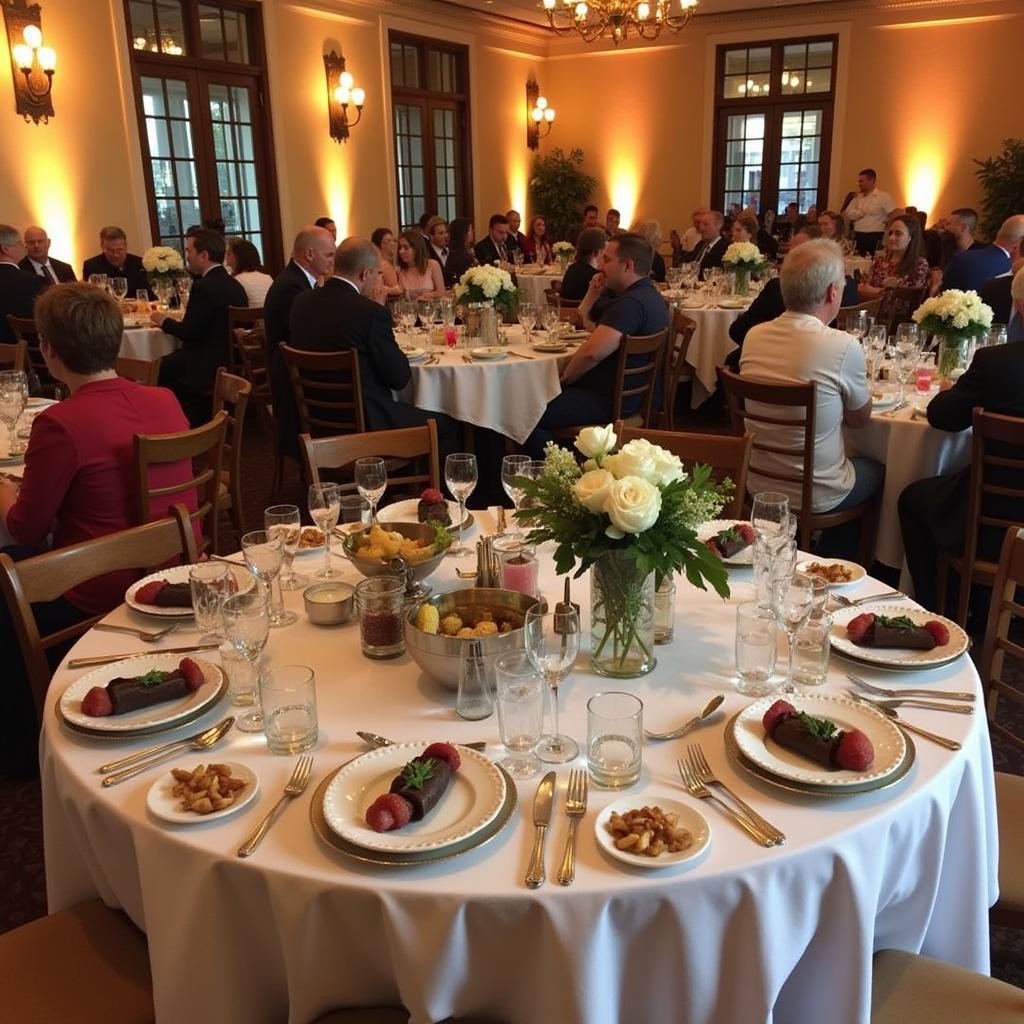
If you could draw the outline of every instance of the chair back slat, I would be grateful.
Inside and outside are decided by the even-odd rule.
[[[623,409],[624,399],[636,396],[640,397],[639,410],[642,426],[652,427],[652,413],[656,387],[665,358],[669,329],[665,328],[653,334],[644,336],[624,336],[619,344],[616,387],[613,399],[613,420],[623,419]],[[630,360],[636,356],[644,357],[643,361],[631,365]]]
[[[301,432],[316,437],[350,433],[363,433],[365,427],[357,353],[350,351],[322,352],[306,351],[282,343],[281,352],[290,376],[298,414]]]
[[[221,500],[218,494],[219,507],[230,507],[234,513],[236,525],[242,524],[241,492],[241,462],[247,405],[253,389],[251,383],[242,377],[227,372],[223,367],[219,367],[215,381],[212,411],[214,416],[223,411],[227,416],[222,458],[222,478],[225,484],[227,500]]]
[[[25,342],[28,358],[28,364],[35,373],[45,389],[52,389],[56,386],[57,382],[49,372],[40,350],[40,336],[33,318],[21,318],[8,313],[7,320],[16,342]]]
[[[0,370],[17,372],[26,370],[28,363],[28,347],[26,342],[22,340],[14,343],[0,343]]]
[[[161,356],[150,360],[131,357],[119,356],[116,363],[116,371],[119,376],[147,386],[154,386],[158,384]]]
[[[227,361],[230,372],[235,373],[240,366],[241,362],[236,345],[237,329],[251,330],[262,326],[264,318],[263,307],[237,306],[228,306],[228,315]]]
[[[678,388],[687,366],[686,359],[691,342],[697,326],[695,321],[678,310],[673,317],[665,371],[664,376],[664,389],[660,422],[663,428],[671,431],[675,430],[675,405]]]

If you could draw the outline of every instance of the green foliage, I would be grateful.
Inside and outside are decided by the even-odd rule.
[[[831,740],[837,734],[837,729],[834,723],[826,719],[820,719],[809,715],[803,712],[798,712],[798,717],[805,726],[810,734],[815,738],[826,742]]]
[[[984,191],[981,226],[982,232],[987,238],[994,238],[1000,226],[1005,219],[1024,210],[1024,139],[1004,139],[1002,153],[998,156],[974,161],[978,166],[976,173]]]
[[[138,684],[146,688],[157,685],[163,682],[170,673],[158,670],[152,670],[137,678]]]
[[[423,759],[416,759],[410,762],[403,768],[402,775],[403,782],[409,789],[420,790],[428,779],[433,777],[436,761],[433,757]]]
[[[529,184],[529,196],[532,213],[545,217],[549,239],[563,239],[569,225],[582,221],[582,209],[588,202],[597,184],[597,179],[583,170],[583,150],[574,147],[567,156],[561,148],[556,148],[546,155],[536,156]]]

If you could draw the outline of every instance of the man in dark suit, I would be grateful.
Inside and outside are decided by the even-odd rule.
[[[722,267],[722,261],[729,242],[722,236],[724,218],[721,212],[711,210],[701,214],[698,222],[699,242],[693,250],[682,253],[681,263],[696,263],[698,267],[698,279],[703,280],[708,270]]]
[[[432,217],[428,223],[424,235],[428,258],[438,263],[441,268],[442,274],[446,288],[450,288],[452,283],[446,270],[446,265],[449,252],[449,235],[447,223],[440,217]]]
[[[25,257],[25,246],[20,232],[13,226],[0,224],[0,342],[13,343],[15,338],[7,320],[7,315],[28,318],[32,317],[35,298],[46,287],[41,279],[21,268],[20,261]]]
[[[1011,251],[1012,269],[1005,273],[987,280],[978,288],[979,298],[993,309],[993,323],[1008,325],[1014,308],[1011,296],[1011,287],[1014,273],[1024,267],[1024,239],[1015,250]]]
[[[248,301],[244,288],[228,274],[224,266],[225,240],[218,232],[201,228],[186,238],[186,260],[189,271],[196,276],[183,319],[179,321],[156,312],[151,315],[152,323],[183,342],[180,349],[164,357],[160,365],[159,384],[175,392],[193,428],[205,422],[210,418],[211,400],[217,368],[227,363],[228,327],[228,310],[230,306],[246,306]]]
[[[34,225],[25,229],[24,238],[27,255],[20,263],[21,268],[40,277],[46,285],[69,282],[78,280],[71,265],[50,257],[49,253],[51,242],[44,228]]]
[[[1005,273],[1011,269],[1011,254],[1017,251],[1024,237],[1024,214],[1012,216],[1003,222],[993,244],[976,248],[963,249],[955,253],[945,268],[942,280],[942,289],[976,290],[987,280]]]
[[[501,214],[493,214],[489,220],[488,235],[475,245],[474,250],[480,264],[493,264],[500,261],[506,263],[510,261],[511,255],[511,249],[508,244],[509,223],[507,218]]]
[[[86,260],[83,266],[82,279],[87,282],[91,274],[103,274],[109,277],[124,277],[128,283],[128,295],[134,297],[138,291],[149,287],[148,277],[139,256],[128,252],[126,234],[122,228],[115,226],[108,226],[101,229],[100,234],[101,253]]]

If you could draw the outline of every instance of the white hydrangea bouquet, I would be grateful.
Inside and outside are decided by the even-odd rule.
[[[507,318],[514,318],[518,298],[518,294],[510,274],[499,267],[488,265],[482,265],[471,268],[464,273],[454,288],[455,299],[458,304],[466,306],[471,304],[490,303]]]
[[[572,260],[575,254],[575,247],[567,241],[556,241],[552,246],[552,255],[559,263],[564,274],[568,265]]]
[[[722,259],[723,265],[732,270],[744,270],[749,273],[761,271],[766,266],[766,262],[760,250],[753,242],[733,242],[728,246]]]
[[[941,377],[948,378],[955,375],[955,370],[965,368],[970,358],[971,344],[987,333],[993,319],[993,309],[983,302],[975,291],[950,289],[937,296],[927,299],[913,312],[913,320],[926,332],[940,338],[937,370]]]
[[[697,537],[696,528],[718,516],[732,488],[731,482],[714,483],[709,465],[696,465],[688,473],[677,456],[645,439],[634,439],[615,451],[618,438],[610,424],[604,427],[587,427],[580,432],[574,445],[587,460],[581,468],[572,453],[552,443],[547,446],[542,475],[536,479],[521,478],[518,483],[528,498],[517,517],[530,528],[529,543],[555,542],[555,564],[560,575],[574,570],[577,578],[592,566],[591,595],[592,660],[595,670],[606,676],[640,676],[653,668],[653,594],[664,578],[682,571],[692,585],[705,590],[708,583],[723,598],[729,595],[727,575],[719,559]]]
[[[146,250],[142,257],[142,263],[151,282],[161,279],[170,279],[183,273],[185,269],[184,262],[180,253],[176,249],[166,246],[154,246]]]

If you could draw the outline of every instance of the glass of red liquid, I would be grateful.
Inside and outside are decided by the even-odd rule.
[[[930,391],[935,372],[935,368],[931,366],[925,366],[916,368],[915,381],[916,390],[921,393],[927,393]]]

